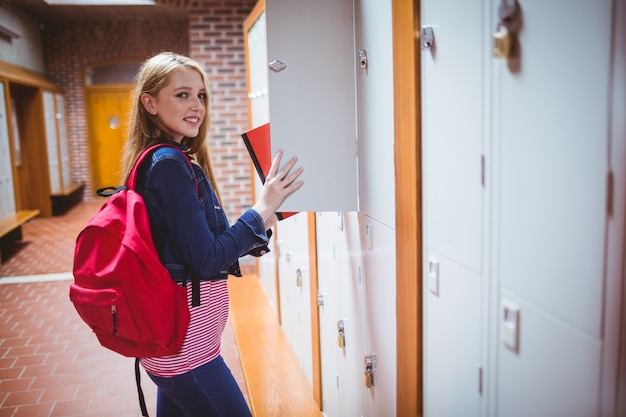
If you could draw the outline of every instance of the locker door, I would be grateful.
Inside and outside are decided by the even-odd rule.
[[[352,212],[339,213],[337,228],[337,242],[338,294],[340,301],[337,308],[338,312],[337,318],[344,326],[345,342],[343,347],[338,349],[339,353],[340,385],[339,393],[340,397],[340,416],[364,416],[364,394],[363,373],[364,335],[365,327],[363,297],[362,251],[358,213]]]
[[[53,93],[44,90],[43,94],[43,98],[45,125],[46,140],[47,146],[48,164],[50,180],[50,191],[52,194],[57,193],[61,190],[61,177],[58,140],[56,115],[54,97]]]
[[[368,355],[375,354],[376,360],[373,383],[370,388],[363,388],[365,403],[365,417],[382,417],[396,415],[396,394],[397,390],[396,377],[397,362],[396,357],[396,315],[395,302],[396,298],[395,271],[395,264],[389,260],[395,257],[395,231],[387,226],[373,219],[364,216],[362,220],[364,224],[365,238],[363,268],[363,311],[364,315],[363,326],[364,330],[363,359]]]
[[[70,167],[70,161],[66,122],[65,105],[64,95],[56,93],[55,96],[55,106],[59,141],[59,150],[61,169],[60,168],[61,176],[61,188],[69,188],[72,181]]]
[[[339,389],[340,379],[339,362],[340,352],[337,341],[337,323],[339,298],[338,287],[338,263],[336,255],[338,234],[338,225],[340,220],[337,212],[317,212],[316,217],[316,231],[318,266],[319,317],[320,335],[320,352],[322,391],[322,410],[327,417],[341,417],[339,402]]]
[[[356,133],[354,72],[355,68],[353,0],[266,0],[268,58],[270,62],[276,61],[269,72],[269,94],[272,149],[284,149],[286,157],[297,156],[304,171],[302,178],[305,184],[300,191],[289,198],[282,207],[282,211],[340,211],[357,209]]]
[[[423,295],[425,324],[424,329],[424,396],[426,417],[449,416],[479,416],[481,406],[480,385],[483,327],[481,314],[485,276],[484,269],[484,198],[482,163],[484,155],[484,109],[486,105],[483,22],[483,0],[422,0],[422,25],[433,27],[434,45],[422,51],[422,127],[424,182],[423,186],[425,246],[424,250]]]
[[[7,107],[5,103],[5,84],[0,82],[0,219],[3,219],[15,213],[16,209],[13,178],[13,163],[11,157],[9,138],[8,126]]]
[[[306,238],[308,231],[308,220],[307,213],[299,213],[280,222],[277,226],[277,230],[281,243],[279,251],[280,255],[278,263],[279,288],[281,324],[292,348],[309,382],[312,387],[312,349],[310,287],[310,274],[308,242]]]
[[[264,9],[256,10],[262,4],[258,3],[253,11],[244,24],[246,30],[245,34],[248,84],[248,100],[250,112],[250,128],[261,126],[269,121],[268,82],[266,22]],[[278,301],[277,270],[277,256],[275,251],[257,259],[258,271],[258,276],[272,306],[278,314],[280,308]],[[262,184],[251,163],[250,167],[255,196],[259,196],[262,188]],[[271,239],[270,248],[274,247],[275,239]]]
[[[500,342],[498,350],[498,414],[507,416],[548,415],[589,416],[598,414],[603,325],[607,207],[608,157],[610,153],[608,124],[610,83],[612,12],[613,2],[609,0],[587,0],[567,3],[565,10],[558,2],[526,2],[522,4],[523,27],[519,35],[520,55],[516,66],[503,60],[495,62],[495,141],[498,157],[497,165],[498,245],[497,264],[502,299],[511,299],[519,306],[519,352],[513,352]],[[594,28],[590,31],[580,31],[581,27]]]

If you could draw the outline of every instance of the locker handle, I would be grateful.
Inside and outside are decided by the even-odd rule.
[[[280,72],[284,70],[287,66],[287,65],[284,61],[278,60],[273,60],[268,64],[269,68],[273,70],[275,72]]]

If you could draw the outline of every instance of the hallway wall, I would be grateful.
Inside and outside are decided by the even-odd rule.
[[[68,133],[72,170],[76,181],[86,182],[84,199],[93,199],[93,193],[90,186],[90,174],[84,94],[84,72],[87,67],[108,63],[142,60],[164,49],[188,55],[202,64],[207,72],[212,88],[212,114],[211,149],[217,180],[223,185],[221,190],[226,212],[233,221],[252,204],[248,154],[239,135],[248,128],[242,22],[257,0],[185,2],[162,0],[158,2],[173,8],[173,19],[165,21],[126,18],[116,21],[83,21],[47,22],[41,32],[47,75],[67,93]],[[181,11],[190,15],[183,18],[177,17]]]
[[[42,41],[39,28],[39,23],[23,12],[9,5],[3,5],[0,8],[0,24],[19,36],[9,39],[4,39],[0,40],[0,60],[41,73],[45,72],[42,48]]]

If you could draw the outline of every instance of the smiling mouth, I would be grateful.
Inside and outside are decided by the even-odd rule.
[[[194,123],[198,123],[200,119],[197,117],[190,117],[183,119],[188,122]]]

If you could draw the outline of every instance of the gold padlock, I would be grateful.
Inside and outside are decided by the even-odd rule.
[[[373,383],[373,375],[371,370],[366,370],[364,373],[364,383],[365,387],[370,388],[372,387]]]
[[[337,323],[338,333],[338,347],[340,348],[344,348],[345,346],[345,324],[343,320],[339,320]]]
[[[509,31],[505,25],[499,24],[497,29],[493,36],[494,44],[493,49],[494,57],[501,58],[506,58],[510,57],[511,47],[511,35]]]

